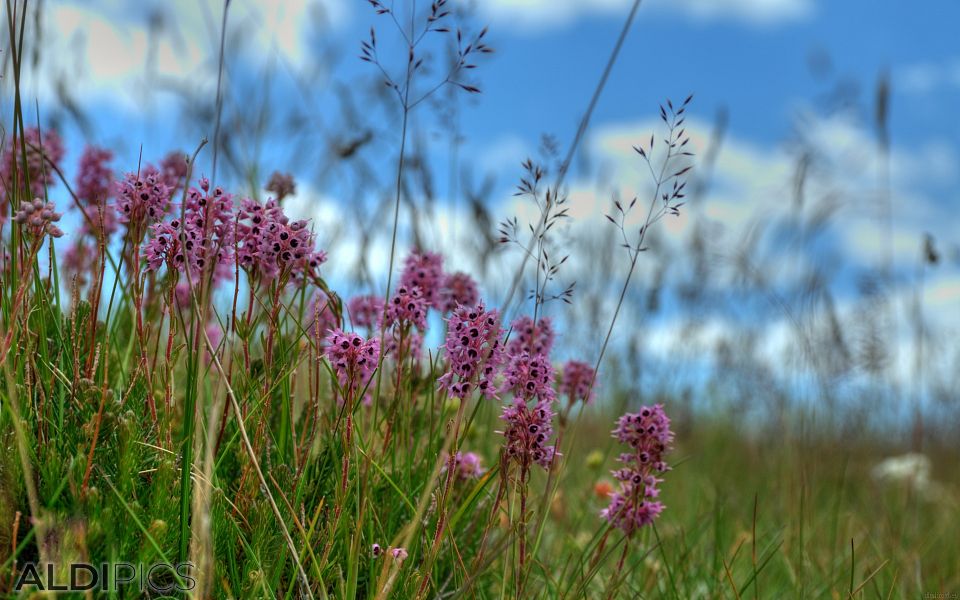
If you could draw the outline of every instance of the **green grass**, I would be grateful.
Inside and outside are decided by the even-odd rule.
[[[219,598],[816,598],[909,598],[960,592],[960,472],[955,448],[931,448],[937,492],[926,496],[904,485],[881,486],[869,476],[875,462],[904,450],[877,433],[796,435],[792,424],[750,428],[721,413],[680,418],[679,404],[664,402],[678,429],[661,496],[667,507],[660,519],[628,539],[599,517],[619,449],[610,435],[615,419],[613,391],[558,428],[562,455],[549,472],[534,467],[526,484],[515,463],[501,459],[501,402],[471,398],[461,404],[438,391],[437,379],[447,368],[443,354],[431,347],[422,361],[385,359],[369,387],[372,406],[344,394],[309,330],[311,296],[328,291],[323,280],[263,284],[245,304],[249,282],[244,274],[221,294],[208,293],[209,281],[192,281],[190,302],[170,308],[176,275],[136,272],[130,252],[141,240],[125,240],[123,256],[101,256],[89,275],[94,284],[76,289],[61,276],[56,252],[16,225],[3,230],[5,258],[0,289],[0,350],[4,355],[0,399],[0,596],[11,597],[16,574],[29,563],[52,562],[61,580],[71,563],[193,564],[197,596]],[[559,221],[560,200],[545,202],[526,251],[533,259],[539,298],[556,271],[547,257],[546,231]],[[477,479],[449,479],[442,471],[444,453],[456,447],[480,453],[487,471]],[[620,204],[614,220],[629,250],[631,277],[644,245],[628,241]],[[21,49],[25,13],[8,21],[11,49]],[[4,191],[11,210],[30,199],[23,181]],[[682,148],[679,115],[670,104],[669,138]],[[25,131],[17,84],[12,137]],[[407,552],[405,561],[373,554],[373,544]],[[203,331],[210,322],[220,325],[225,342],[215,346]],[[666,186],[690,168],[665,176],[668,158],[654,184]],[[183,573],[165,574],[157,582],[187,584]],[[653,212],[655,193],[646,222],[649,226],[670,210]],[[132,586],[106,597],[140,597]],[[398,172],[395,211],[399,209],[402,172]],[[635,411],[642,400],[628,397],[624,405]],[[631,282],[623,281],[618,312]],[[15,75],[19,78],[20,58],[12,56]],[[527,190],[540,205],[542,190]]]

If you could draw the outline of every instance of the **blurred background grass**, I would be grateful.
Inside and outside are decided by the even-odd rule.
[[[732,3],[725,16],[691,2],[643,6],[567,181],[573,219],[557,232],[556,245],[573,256],[561,278],[577,282],[573,305],[546,308],[560,326],[559,358],[594,358],[626,266],[604,217],[614,200],[646,195],[647,178],[631,148],[653,132],[657,115],[645,110],[666,96],[698,92],[688,127],[698,158],[684,215],[652,233],[600,378],[599,401],[585,416],[555,513],[559,546],[585,544],[583,527],[602,506],[595,489],[613,465],[588,466],[585,456],[609,449],[612,417],[645,403],[663,400],[678,426],[677,465],[663,488],[667,509],[657,529],[664,542],[623,585],[653,597],[820,596],[911,597],[926,592],[960,592],[960,520],[957,513],[960,274],[958,256],[958,126],[950,111],[958,96],[955,50],[944,46],[952,3],[906,8],[797,2]],[[340,293],[381,292],[385,281],[399,114],[379,74],[354,58],[371,23],[380,27],[386,62],[403,65],[396,38],[367,10],[331,1],[260,4],[235,2],[226,36],[221,182],[242,193],[260,197],[271,170],[290,171],[299,183],[288,209],[315,221],[320,244],[332,256],[325,275]],[[491,305],[505,297],[519,258],[497,244],[499,221],[536,215],[533,208],[510,195],[528,154],[555,173],[628,6],[613,2],[601,11],[568,2],[520,7],[458,3],[456,18],[474,34],[489,21],[496,55],[477,69],[478,97],[442,93],[424,105],[412,123],[401,203],[400,244],[443,251],[450,266],[476,274]],[[29,2],[24,81],[25,121],[61,131],[72,165],[88,141],[115,149],[119,171],[211,137],[216,105],[219,3]],[[176,513],[166,504],[169,472],[131,512],[100,486],[101,504],[63,504],[65,512],[85,512],[91,524],[149,515],[141,526],[161,539]],[[58,445],[38,465],[49,470],[42,496],[52,502],[78,457]],[[110,450],[132,470],[146,458],[118,412]],[[884,458],[918,452],[932,465],[928,481],[919,483],[922,460],[885,478],[873,473]],[[7,548],[18,483],[6,480],[0,502],[0,547]],[[3,114],[13,114],[10,51],[4,51]],[[430,47],[433,73],[448,59],[448,45]],[[263,530],[263,548],[281,547]],[[58,254],[70,247],[70,235],[58,242]],[[159,473],[172,466],[152,455]],[[490,463],[496,452],[479,444]]]

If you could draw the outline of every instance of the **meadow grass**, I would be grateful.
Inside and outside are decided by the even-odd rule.
[[[635,3],[569,151],[554,178],[528,160],[518,192],[536,203],[540,219],[527,228],[507,219],[499,233],[524,254],[505,305],[532,279],[527,318],[507,323],[491,311],[488,333],[462,335],[487,317],[466,275],[455,288],[436,256],[416,249],[399,265],[398,228],[410,112],[443,85],[479,91],[459,76],[485,48],[485,30],[468,41],[446,25],[446,2],[437,1],[422,24],[394,19],[409,58],[395,84],[380,61],[373,31],[362,55],[387,75],[402,112],[386,287],[360,303],[343,300],[321,275],[324,259],[307,224],[285,217],[280,180],[274,203],[259,204],[204,185],[193,168],[203,151],[217,156],[218,140],[152,171],[145,162],[90,195],[64,179],[48,133],[25,122],[18,83],[4,156],[0,354],[0,594],[27,598],[65,577],[71,564],[193,565],[189,571],[163,570],[149,578],[154,590],[132,586],[75,596],[158,597],[168,585],[175,595],[218,598],[897,598],[960,593],[960,529],[955,446],[927,447],[936,469],[930,482],[883,483],[870,474],[878,459],[904,451],[876,430],[837,434],[833,428],[816,429],[799,413],[772,425],[746,424],[731,411],[692,413],[676,398],[659,399],[673,423],[673,440],[652,451],[672,468],[658,469],[618,457],[629,449],[611,435],[623,406],[638,414],[654,403],[647,396],[595,385],[650,228],[681,209],[692,160],[682,126],[690,99],[661,107],[665,133],[634,148],[653,178],[653,198],[614,203],[610,230],[623,241],[627,269],[601,345],[576,371],[550,362],[553,332],[541,311],[552,300],[569,301],[574,289],[558,282],[565,259],[549,234],[567,216],[561,183],[639,4]],[[657,477],[664,509],[634,528],[611,525],[619,515],[600,516],[613,497],[635,492],[614,474],[626,465],[634,473]],[[456,38],[454,67],[435,87],[416,88],[420,28]],[[54,198],[81,214],[74,238],[86,244],[82,261],[53,245],[58,215],[33,198]],[[14,76],[19,80],[26,12],[6,3]],[[16,590],[28,565],[53,565],[53,575]],[[439,316],[443,347],[428,347],[427,313]],[[632,210],[642,212],[639,229],[627,224]],[[498,388],[498,398],[485,397],[484,380]],[[652,447],[642,431],[637,457]],[[393,16],[385,3],[371,2],[381,15]],[[370,321],[361,323],[359,305],[369,307]]]

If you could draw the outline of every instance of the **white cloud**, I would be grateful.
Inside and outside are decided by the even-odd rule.
[[[480,150],[477,165],[479,173],[486,173],[513,172],[518,171],[523,160],[534,155],[533,151],[527,141],[516,135],[507,135],[499,138],[488,144]]]
[[[54,99],[57,79],[68,77],[72,93],[82,101],[92,102],[109,100],[111,104],[134,110],[142,103],[148,85],[156,85],[156,77],[194,82],[215,77],[223,3],[219,0],[149,0],[137,3],[104,0],[100,2],[64,1],[45,5],[40,24],[43,35],[31,38],[42,40],[39,68],[25,70],[22,88],[44,103]],[[275,0],[265,4],[254,0],[235,0],[230,4],[229,23],[231,35],[242,35],[241,55],[228,57],[232,61],[247,61],[258,67],[275,55],[297,68],[309,57],[307,34],[309,25],[314,20],[332,27],[341,26],[349,17],[349,8],[345,0]]]
[[[740,22],[759,27],[770,26],[809,18],[814,12],[814,0],[646,0],[640,9],[680,15],[698,21],[717,21],[724,20]],[[625,15],[632,5],[632,0],[485,0],[477,5],[487,17],[501,25],[530,30],[544,29],[571,24],[577,18],[593,16]]]
[[[899,89],[912,94],[925,94],[934,93],[946,89],[960,89],[960,56],[951,59],[935,62],[917,63],[901,67],[894,71],[893,86],[895,91]]]

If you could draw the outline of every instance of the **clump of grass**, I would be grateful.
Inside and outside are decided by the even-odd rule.
[[[25,128],[17,89],[11,141],[4,156],[3,203],[13,220],[2,235],[0,470],[0,593],[11,593],[24,563],[51,563],[59,574],[72,562],[192,563],[193,594],[202,597],[737,597],[766,594],[881,596],[955,584],[957,575],[936,567],[919,573],[906,568],[933,556],[960,558],[950,527],[951,505],[890,490],[878,494],[865,483],[865,448],[848,448],[840,458],[829,444],[806,440],[752,441],[735,425],[689,428],[674,440],[665,406],[644,407],[622,416],[595,395],[608,348],[652,226],[682,208],[692,157],[683,125],[692,97],[660,107],[665,134],[635,148],[654,183],[650,202],[616,202],[608,219],[621,239],[628,267],[597,354],[554,367],[556,333],[544,308],[553,301],[570,302],[576,287],[561,281],[568,254],[553,235],[567,217],[563,179],[624,36],[619,41],[566,159],[553,174],[527,160],[519,190],[539,209],[528,238],[516,219],[505,221],[500,236],[522,253],[514,287],[525,286],[528,312],[508,322],[467,273],[445,271],[441,255],[416,247],[395,270],[409,113],[443,86],[480,91],[461,77],[487,48],[484,30],[469,41],[450,25],[446,1],[403,15],[375,0],[375,11],[392,20],[406,53],[397,78],[381,60],[374,31],[360,57],[378,68],[396,97],[402,116],[386,291],[342,299],[324,278],[326,256],[310,223],[290,218],[283,201],[296,187],[292,177],[275,173],[265,187],[276,195],[262,203],[197,176],[194,167],[202,151],[113,173],[103,151],[86,153],[77,186],[65,181],[51,133]],[[61,277],[52,195],[83,214],[77,237],[86,249]],[[421,80],[422,43],[431,35],[445,36],[455,50],[446,76]],[[19,74],[24,15],[8,8],[14,72]],[[669,483],[656,476],[668,469],[661,456],[675,443]],[[628,225],[638,203],[647,210],[638,228]],[[614,436],[627,450],[615,456]],[[513,291],[500,309],[512,311]]]

